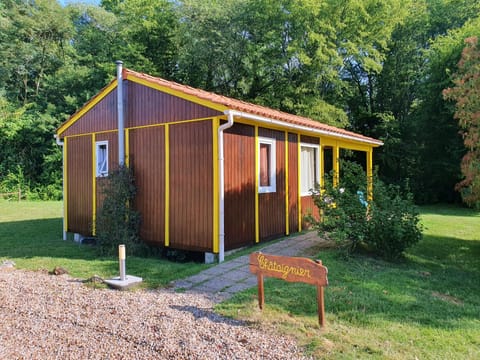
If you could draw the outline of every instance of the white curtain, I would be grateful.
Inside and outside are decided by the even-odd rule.
[[[317,149],[313,147],[303,147],[302,145],[301,150],[301,193],[304,194],[310,193],[310,190],[315,188],[315,184],[317,181],[316,176],[317,178],[317,166],[316,153]]]
[[[99,144],[97,150],[97,175],[103,175],[107,173],[108,172],[107,165],[107,145],[105,144]]]

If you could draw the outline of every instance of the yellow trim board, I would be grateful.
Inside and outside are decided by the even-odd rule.
[[[125,131],[125,163],[126,167],[130,167],[130,141],[129,136],[130,138],[130,133],[128,128],[126,128]]]
[[[289,144],[288,131],[285,131],[285,186],[285,230],[287,236],[290,232],[289,227]]]
[[[258,126],[255,126],[254,130],[255,142],[255,243],[258,243],[260,241],[259,220],[259,191],[258,193],[259,181],[258,177],[259,171],[259,151]]]
[[[92,158],[92,235],[96,235],[96,141],[95,134],[92,134],[91,138],[92,140],[92,155],[91,160]]]
[[[366,157],[367,177],[367,200],[372,202],[373,198],[373,151],[371,150],[366,153]]]
[[[181,120],[172,122],[158,123],[146,125],[132,126],[127,129],[134,130],[148,128],[163,126],[167,125],[165,124],[172,125],[188,123],[206,121],[213,121],[211,120],[215,118],[209,117],[205,117],[207,118],[190,119],[186,120]],[[115,130],[109,130],[112,131],[117,131]]]
[[[297,134],[297,176],[298,176],[297,180],[298,184],[297,183],[298,199],[297,198],[298,205],[298,231],[301,232],[302,230],[302,216],[301,195],[301,139],[300,134]]]
[[[165,142],[164,140],[165,146],[165,220],[164,218],[165,224],[164,223],[165,231],[165,245],[167,248],[170,244],[169,233],[169,214],[170,206],[169,208],[170,200],[170,173],[169,175],[170,167],[170,155],[169,150],[170,146],[169,141],[169,128],[168,123],[165,127]]]
[[[297,133],[301,135],[310,136],[321,139],[322,142],[326,145],[330,145],[340,143],[344,147],[353,150],[366,151],[365,149],[374,147],[378,147],[381,145],[367,143],[360,140],[351,139],[351,140],[342,138],[341,135],[335,136],[333,132],[331,135],[323,134],[319,134],[318,132],[305,130],[293,129],[286,129],[292,133]],[[287,125],[284,126],[276,124],[268,124],[251,119],[241,118],[240,117],[235,119],[235,122],[247,125],[253,126],[257,126],[268,129],[276,130],[284,132],[287,126],[292,124],[285,121],[279,120],[283,122]]]

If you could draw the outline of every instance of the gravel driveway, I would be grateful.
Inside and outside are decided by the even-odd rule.
[[[279,336],[234,320],[224,318],[212,312],[213,302],[198,295],[175,293],[168,290],[142,290],[131,292],[88,287],[67,275],[54,276],[41,271],[0,270],[0,359],[300,359],[304,358],[292,339]]]

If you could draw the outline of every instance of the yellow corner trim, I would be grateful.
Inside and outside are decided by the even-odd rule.
[[[91,138],[92,140],[92,157],[91,155],[92,163],[92,235],[96,235],[96,141],[95,134],[92,134]]]
[[[170,199],[169,187],[170,183],[170,175],[169,173],[170,169],[169,138],[169,128],[168,123],[165,127],[165,168],[165,220],[164,218],[165,224],[164,223],[165,229],[165,245],[167,248],[170,244],[169,231],[169,215],[170,205],[169,207]]]
[[[259,181],[258,177],[259,171],[259,151],[258,126],[254,126],[255,146],[255,243],[259,243],[260,239],[259,218],[259,191],[258,193]]]
[[[297,200],[298,204],[297,209],[298,207],[298,231],[301,232],[302,230],[302,216],[301,195],[301,141],[300,134],[297,134],[297,186],[298,198]]]
[[[125,131],[125,163],[126,167],[130,167],[130,141],[129,139],[130,133],[128,128],[126,128]]]
[[[285,171],[285,225],[285,229],[286,235],[290,235],[289,224],[289,142],[288,131],[285,131]]]

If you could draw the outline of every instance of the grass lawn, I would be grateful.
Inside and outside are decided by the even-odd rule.
[[[329,269],[329,285],[325,291],[325,305],[327,317],[327,327],[321,330],[318,325],[316,297],[316,289],[309,285],[288,283],[268,278],[265,283],[265,310],[258,310],[256,288],[236,295],[233,299],[217,306],[217,310],[225,315],[260,323],[275,330],[295,336],[310,354],[318,358],[349,359],[353,358],[406,359],[480,359],[480,213],[454,207],[422,207],[422,221],[424,225],[424,239],[408,252],[404,261],[395,264],[359,255],[349,259],[342,258],[335,250],[318,250],[318,256]]]
[[[0,262],[7,259],[15,261],[17,267],[32,270],[45,269],[51,271],[56,266],[60,266],[68,270],[73,277],[87,279],[95,275],[105,278],[110,278],[118,275],[118,260],[114,258],[98,257],[92,247],[85,245],[79,245],[71,241],[62,241],[62,202],[32,202],[26,201],[20,202],[0,200]],[[149,258],[127,257],[126,263],[127,273],[142,277],[144,281],[144,286],[152,288],[168,285],[169,282],[175,279],[188,276],[208,267],[207,265],[191,263],[176,263],[156,258]]]

